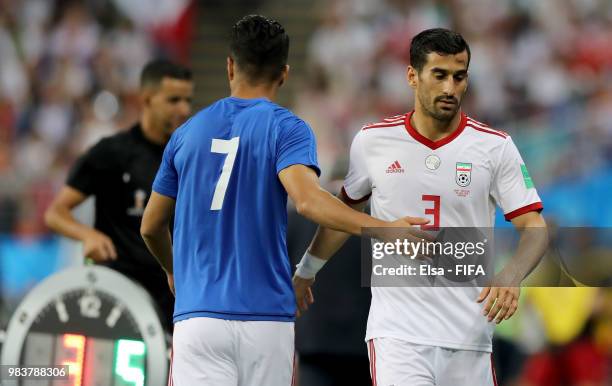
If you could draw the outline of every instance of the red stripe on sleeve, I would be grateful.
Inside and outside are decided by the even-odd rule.
[[[468,124],[468,126],[475,130],[486,133],[494,135],[496,135],[505,139],[507,136],[501,133],[496,131],[479,128]]]
[[[510,221],[514,218],[526,213],[534,211],[540,212],[543,210],[543,206],[541,202],[538,202],[522,207],[504,215],[506,221]]]

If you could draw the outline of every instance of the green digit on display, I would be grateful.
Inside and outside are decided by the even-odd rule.
[[[146,348],[144,342],[140,341],[121,339],[116,342],[115,349],[115,386],[144,386],[145,374],[144,364]]]

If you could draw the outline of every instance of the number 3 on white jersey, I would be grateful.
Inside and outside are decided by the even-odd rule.
[[[239,137],[235,137],[229,140],[217,139],[212,139],[211,152],[215,153],[228,154],[223,165],[221,174],[216,186],[210,209],[211,210],[221,210],[224,201],[225,195],[236,157],[239,144]]]

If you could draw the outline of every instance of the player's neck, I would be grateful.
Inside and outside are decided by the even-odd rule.
[[[251,99],[266,98],[270,100],[274,100],[276,96],[278,89],[278,85],[262,84],[254,86],[249,84],[246,82],[237,82],[230,85],[231,91],[231,96],[234,97],[244,99]]]
[[[445,137],[454,131],[459,126],[461,119],[461,114],[460,110],[450,121],[441,121],[436,119],[425,113],[421,109],[416,109],[414,113],[411,115],[410,119],[412,127],[419,133],[425,137],[433,141],[436,141]]]

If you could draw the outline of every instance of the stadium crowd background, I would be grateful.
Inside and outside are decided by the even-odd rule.
[[[294,111],[312,125],[317,137],[324,180],[343,165],[354,133],[366,123],[406,111],[412,103],[412,95],[404,80],[410,38],[423,29],[435,26],[450,27],[462,33],[471,46],[470,85],[464,108],[471,116],[510,133],[520,149],[545,203],[545,217],[562,226],[612,227],[612,204],[608,198],[612,187],[612,3],[606,0],[467,0],[437,1],[395,0],[312,1],[317,22],[307,40],[305,67],[289,81],[295,83],[288,101]],[[67,170],[77,156],[98,139],[130,125],[138,118],[137,76],[146,61],[160,55],[189,65],[193,46],[209,43],[195,39],[199,13],[206,10],[194,1],[151,1],[97,0],[82,1],[0,0],[0,296],[0,330],[5,328],[12,310],[30,288],[49,274],[77,260],[66,257],[66,243],[51,234],[44,225],[43,212],[64,181]],[[536,289],[527,291],[520,314],[500,329],[499,335],[528,355],[549,347],[564,347],[583,336],[611,358],[612,352],[612,301],[610,290]],[[206,83],[196,83],[196,93],[206,93]],[[242,8],[257,11],[253,3]]]

